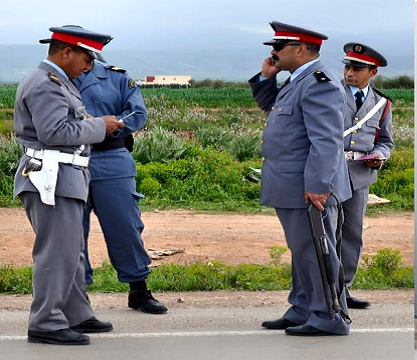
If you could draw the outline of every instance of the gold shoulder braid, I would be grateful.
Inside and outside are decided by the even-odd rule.
[[[115,71],[124,73],[127,71],[119,67],[115,66],[112,66],[108,69]]]
[[[54,82],[60,86],[62,85],[61,81],[60,80],[55,74],[49,73],[48,74],[48,75],[50,79],[50,80]]]

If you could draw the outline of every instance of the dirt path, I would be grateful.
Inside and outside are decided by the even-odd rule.
[[[199,260],[219,260],[229,264],[248,263],[268,264],[271,260],[267,249],[275,245],[285,245],[285,241],[283,231],[276,216],[262,215],[197,214],[190,211],[157,211],[143,213],[143,220],[146,226],[143,236],[147,248],[156,250],[171,249],[184,249],[184,252],[154,261],[154,266],[161,262],[187,263]],[[366,223],[369,227],[364,231],[364,244],[363,253],[373,255],[380,248],[387,247],[401,251],[405,265],[412,265],[414,261],[414,215],[411,211],[377,217],[366,217]],[[34,235],[23,209],[17,208],[8,209],[0,207],[0,264],[12,263],[18,266],[31,265],[31,253]],[[94,267],[100,265],[103,261],[108,259],[106,248],[97,220],[93,217],[92,231],[90,237],[90,256]],[[283,255],[283,261],[289,261],[289,252]]]

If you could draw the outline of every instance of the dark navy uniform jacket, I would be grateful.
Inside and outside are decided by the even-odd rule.
[[[127,135],[143,127],[146,121],[146,109],[142,95],[134,80],[129,77],[125,70],[96,61],[93,68],[90,72],[83,74],[74,81],[82,96],[87,113],[94,116],[114,115],[119,119],[136,110],[136,114],[124,120],[125,126],[124,128],[112,134],[106,136],[106,139],[111,138],[123,138]],[[110,150],[98,151],[94,151],[94,145],[92,146],[91,159],[89,166],[92,180],[100,180],[125,177],[136,176],[136,168],[132,157],[125,147]]]

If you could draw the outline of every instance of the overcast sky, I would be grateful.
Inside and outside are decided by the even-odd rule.
[[[200,35],[209,29],[229,28],[259,32],[272,33],[267,22],[274,20],[292,24],[301,25],[323,32],[331,38],[333,32],[348,32],[355,34],[392,30],[398,32],[405,31],[413,34],[413,17],[414,5],[412,0],[288,0],[263,1],[253,0],[177,0],[68,0],[64,1],[50,0],[14,0],[1,2],[2,19],[0,23],[0,44],[36,44],[39,39],[51,36],[48,27],[69,24],[80,25],[88,29],[108,33],[115,36],[114,44],[124,38],[135,36],[138,44],[152,34],[158,34],[160,39],[159,48],[187,31],[192,32],[197,46],[204,44],[204,37]],[[198,28],[206,29],[199,34]],[[218,40],[226,42],[227,38]]]

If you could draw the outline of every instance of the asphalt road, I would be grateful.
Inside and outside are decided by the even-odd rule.
[[[347,336],[305,337],[293,337],[286,335],[281,331],[268,331],[260,328],[262,320],[276,318],[286,310],[282,303],[280,306],[268,306],[237,308],[214,307],[204,308],[172,308],[166,315],[149,315],[124,308],[96,311],[96,316],[101,319],[112,322],[116,329],[111,333],[91,335],[91,346],[58,346],[27,343],[26,338],[28,311],[0,311],[0,360],[29,360],[36,359],[49,360],[86,359],[90,360],[145,359],[160,360],[164,359],[175,360],[199,359],[206,360],[255,360],[259,359],[300,360],[353,360],[406,360],[413,359],[414,349],[414,310],[411,304],[376,304],[368,310],[350,311],[353,321],[351,334]]]

